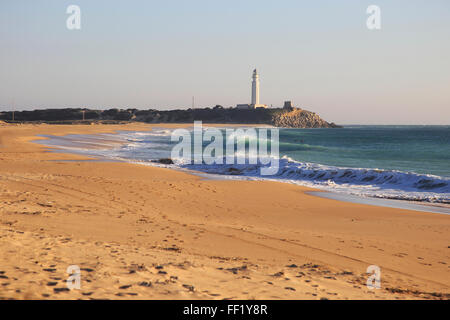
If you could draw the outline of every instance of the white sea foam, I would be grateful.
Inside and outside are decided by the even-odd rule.
[[[214,165],[200,165],[177,163],[184,168],[213,174],[226,175],[236,175],[244,177],[250,177],[260,180],[272,180],[297,184],[330,191],[341,192],[357,195],[384,198],[446,203],[450,203],[450,179],[433,175],[419,174],[394,170],[389,170],[358,168],[346,168],[294,161],[287,157],[279,159],[280,167],[278,173],[272,176],[260,176],[260,166],[247,164],[243,165],[232,164]]]

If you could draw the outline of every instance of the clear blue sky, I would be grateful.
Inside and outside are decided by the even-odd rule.
[[[190,106],[192,96],[196,96],[197,106],[209,106],[220,104],[227,107],[249,102],[252,69],[258,67],[261,80],[261,103],[280,107],[284,100],[291,100],[297,105],[316,112],[327,120],[338,123],[383,124],[450,124],[450,0],[346,0],[340,1],[188,0],[159,1],[43,0],[0,0],[0,110],[8,110],[14,97],[17,110],[23,109],[88,106],[92,108],[127,107],[164,109]],[[366,28],[366,9],[371,3],[381,7],[382,30],[372,32]],[[66,9],[71,3],[81,7],[81,30],[71,31],[66,28]]]

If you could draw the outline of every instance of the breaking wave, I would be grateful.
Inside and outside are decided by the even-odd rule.
[[[249,177],[261,180],[272,180],[293,183],[328,190],[348,193],[357,195],[393,199],[397,199],[445,203],[450,203],[450,179],[438,176],[393,170],[358,168],[347,168],[300,162],[285,156],[279,159],[279,169],[277,174],[270,176],[260,176],[261,165],[244,164],[240,165],[235,164],[205,165],[188,164],[177,161],[178,166],[187,169],[213,174]]]

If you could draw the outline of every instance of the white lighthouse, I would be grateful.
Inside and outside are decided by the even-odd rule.
[[[267,108],[267,105],[261,104],[260,105],[259,93],[260,89],[259,82],[259,75],[256,69],[254,69],[252,77],[252,86],[251,103],[249,104],[238,104],[237,107],[239,109],[248,109],[263,108]]]
[[[259,76],[256,69],[254,69],[252,79],[252,95],[251,104],[255,106],[258,105],[259,105]]]

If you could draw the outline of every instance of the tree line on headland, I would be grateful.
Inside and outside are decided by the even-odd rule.
[[[17,122],[21,123],[25,122],[63,124],[86,123],[119,123],[132,121],[150,123],[191,123],[195,121],[203,121],[204,123],[247,124],[266,124],[278,127],[299,128],[338,128],[336,124],[327,122],[314,113],[309,111],[298,108],[276,108],[264,109],[262,108],[245,110],[233,108],[224,108],[218,105],[212,108],[204,108],[180,110],[163,110],[114,109],[102,110],[75,108],[53,109],[47,109],[28,111],[13,111],[0,112],[0,120],[7,122]]]

